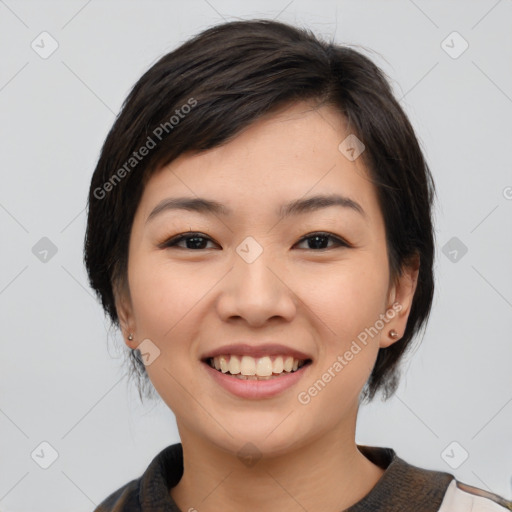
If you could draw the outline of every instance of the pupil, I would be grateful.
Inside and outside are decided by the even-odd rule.
[[[325,242],[327,238],[328,237],[326,237],[322,235],[317,235],[315,236],[310,238],[310,242],[309,244],[310,248],[321,249],[326,248],[324,243],[321,241]]]
[[[204,238],[202,237],[191,237],[187,239],[187,248],[192,249],[199,249],[204,248],[205,242],[206,242]]]

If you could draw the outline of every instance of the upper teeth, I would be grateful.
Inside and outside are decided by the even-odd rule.
[[[211,366],[225,373],[229,372],[234,375],[239,374],[247,376],[254,375],[264,377],[282,373],[283,371],[290,372],[295,371],[306,362],[304,360],[300,360],[290,356],[278,356],[273,358],[270,356],[255,358],[245,355],[241,357],[234,355],[221,355],[209,360]]]

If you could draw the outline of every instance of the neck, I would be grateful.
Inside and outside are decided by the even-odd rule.
[[[257,461],[244,463],[237,457],[188,432],[180,432],[183,447],[184,473],[178,485],[171,489],[171,495],[181,510],[206,512],[222,510],[227,512],[243,510],[248,512],[264,510],[271,512],[312,510],[330,512],[344,510],[360,500],[374,487],[384,471],[363,456],[355,444],[355,419],[350,431],[337,429],[323,433],[321,437],[295,450],[280,456],[265,455]]]

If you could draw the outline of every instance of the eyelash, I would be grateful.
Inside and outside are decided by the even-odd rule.
[[[181,241],[189,239],[198,238],[214,242],[211,238],[199,232],[188,232],[185,234],[183,233],[175,236],[159,244],[159,248],[169,248],[176,247],[187,250],[196,251],[205,250],[203,249],[192,249],[185,247],[181,247],[177,245]],[[299,244],[312,238],[321,237],[333,240],[336,245],[330,247],[318,249],[308,249],[315,251],[323,251],[338,247],[344,247],[348,248],[352,247],[348,242],[337,236],[327,232],[314,232],[306,235],[296,243]]]

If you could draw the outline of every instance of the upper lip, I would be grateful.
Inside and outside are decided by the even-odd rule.
[[[202,355],[201,360],[205,360],[222,355],[238,355],[242,356],[247,355],[255,358],[267,356],[291,356],[300,360],[305,360],[312,359],[310,356],[296,349],[279,344],[272,344],[252,345],[240,343],[236,344],[225,345],[207,352]]]

